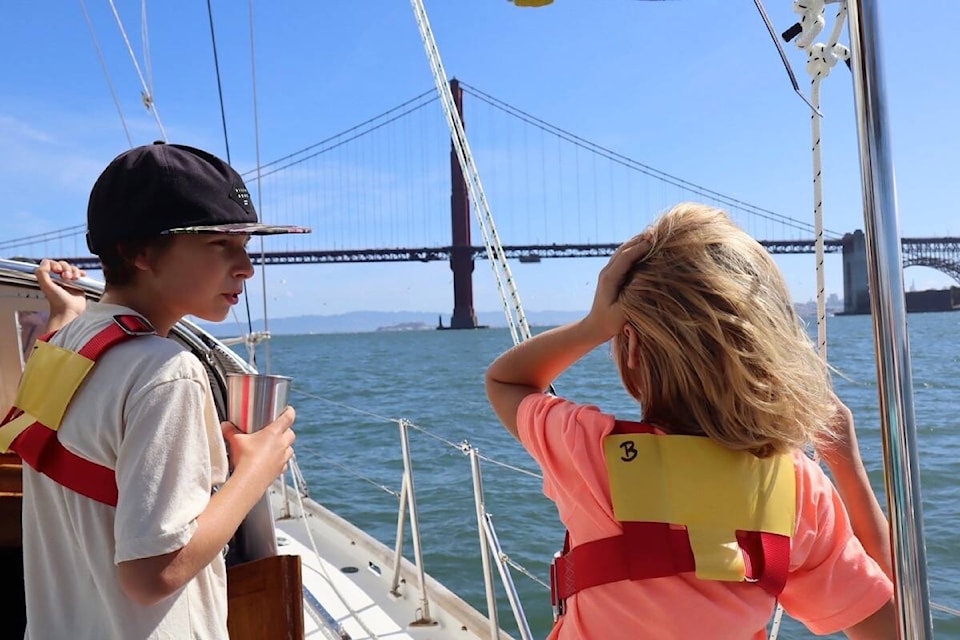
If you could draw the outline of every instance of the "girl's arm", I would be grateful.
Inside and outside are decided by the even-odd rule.
[[[519,405],[526,396],[544,391],[560,374],[585,355],[624,329],[626,320],[618,301],[619,292],[630,269],[636,260],[648,251],[648,241],[645,236],[640,236],[620,246],[599,274],[593,305],[587,316],[580,320],[542,333],[515,346],[497,358],[486,371],[485,382],[487,395],[493,409],[506,428],[514,437],[518,437],[516,416]]]
[[[834,398],[838,408],[834,418],[838,441],[820,453],[832,476],[849,515],[853,531],[867,552],[880,566],[889,578],[893,578],[889,523],[872,488],[859,451],[852,412],[839,399]]]
[[[488,399],[494,411],[505,427],[513,436],[518,438],[517,413],[519,405],[527,395],[544,392],[560,374],[585,355],[611,337],[588,316],[581,320],[546,331],[515,346],[497,358],[487,369],[485,383]]]

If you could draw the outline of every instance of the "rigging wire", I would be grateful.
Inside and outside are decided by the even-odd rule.
[[[149,89],[126,32],[121,18],[116,8],[114,0],[108,0],[116,20],[119,29],[141,84],[142,90],[142,101],[147,110],[153,114],[162,138],[166,142],[167,137],[157,109],[154,98]]]
[[[80,0],[80,5],[92,39],[97,55],[106,78],[109,90],[121,121],[122,127],[129,146],[132,148],[134,146],[131,135],[124,116],[120,102],[117,94],[104,56],[91,19],[84,0]]]
[[[218,48],[216,43],[214,23],[211,0],[206,2],[215,69],[217,84],[220,111],[224,140],[227,163],[232,165],[227,126],[220,68],[218,56]]]
[[[151,97],[153,94],[154,86],[153,79],[152,60],[150,52],[150,42],[148,30],[147,7],[147,0],[141,0],[141,44],[143,51],[143,55],[146,81]]]
[[[254,123],[256,173],[257,195],[257,209],[259,213],[261,222],[263,221],[262,194],[262,187],[260,163],[260,137],[258,109],[256,73],[256,53],[254,27],[254,9],[253,0],[249,0],[249,29],[251,53],[252,96]],[[265,273],[266,269],[265,253],[263,236],[259,236],[259,244],[261,260],[260,272],[263,303],[263,313],[264,333],[269,336],[269,331],[267,307],[267,297]],[[271,369],[270,354],[270,345],[269,340],[265,343],[264,349],[266,361],[266,373],[270,373]],[[248,318],[250,313],[248,305]]]
[[[778,51],[781,60],[785,68],[794,90],[813,111],[817,115],[821,115],[819,109],[819,105],[812,102],[801,92],[798,82],[783,47],[779,41],[776,34],[771,21],[763,5],[761,0],[754,0],[755,5],[763,20],[770,36]]]
[[[207,9],[217,85],[221,118],[227,163],[232,166],[232,160],[230,151],[221,76],[215,33],[211,1],[207,0]],[[252,322],[252,317],[247,289],[246,281],[243,281],[243,287],[247,326],[247,333],[245,341],[248,349],[248,360],[252,365],[256,366],[256,351],[252,342],[254,334]]]

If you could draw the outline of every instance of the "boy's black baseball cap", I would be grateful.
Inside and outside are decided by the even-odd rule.
[[[261,235],[310,232],[310,228],[260,224],[249,194],[239,174],[225,162],[212,154],[189,146],[158,142],[134,148],[119,155],[105,169],[97,180],[90,194],[87,216],[87,244],[90,251],[97,255],[119,242],[175,233],[216,233]]]

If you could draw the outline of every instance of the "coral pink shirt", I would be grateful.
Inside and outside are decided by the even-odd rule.
[[[673,639],[708,638],[715,640],[762,640],[776,604],[775,599],[753,584],[697,580],[692,573],[654,579],[610,583],[583,590],[565,601],[566,611],[549,636],[550,640],[635,640],[639,638]],[[780,600],[786,612],[817,634],[829,634],[848,628],[870,616],[893,596],[892,583],[854,537],[842,501],[829,479],[815,462],[799,451],[795,456],[797,500],[797,528],[791,544],[790,574]],[[556,503],[561,521],[568,528],[572,545],[616,535],[623,531],[613,515],[602,442],[614,428],[615,418],[593,406],[579,405],[547,394],[533,394],[524,399],[517,412],[520,441],[543,469],[545,495]],[[563,538],[558,534],[558,548]]]

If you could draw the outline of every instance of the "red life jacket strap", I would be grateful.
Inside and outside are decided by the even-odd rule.
[[[650,424],[641,422],[618,420],[616,420],[614,428],[611,433],[615,434],[644,433],[651,434],[657,432],[656,427]]]
[[[90,339],[77,353],[89,359],[95,361],[106,351],[113,346],[131,337],[143,335],[151,335],[156,333],[155,329],[142,317],[134,315],[114,315],[114,324],[107,326]]]
[[[738,531],[736,535],[738,543],[742,551],[746,572],[746,580],[756,584],[769,594],[778,597],[785,585],[789,571],[790,551],[791,540],[788,536],[768,532],[750,531]]]
[[[566,536],[563,552],[557,555],[551,566],[551,600],[556,615],[563,614],[563,600],[586,588],[623,580],[638,580],[662,577],[695,571],[695,560],[686,530],[666,523],[636,522],[623,522],[623,534],[581,544],[569,549],[569,532]],[[785,585],[789,568],[790,548],[790,537],[763,532],[738,532],[737,537],[743,550],[747,573],[746,580],[754,583],[776,598]]]
[[[118,489],[114,470],[81,457],[65,448],[58,439],[56,432],[36,422],[19,435],[11,448],[27,463],[34,469],[70,490],[102,503],[115,507],[118,500]]]
[[[36,421],[22,432],[11,445],[11,449],[35,470],[47,476],[59,484],[82,495],[110,506],[116,506],[118,498],[115,470],[88,460],[66,449],[60,442],[56,431]],[[136,336],[156,334],[155,329],[142,317],[134,315],[116,315],[112,324],[99,331],[77,352],[93,361],[98,360],[109,348]],[[14,406],[4,423],[14,418],[19,410]],[[49,340],[50,334],[40,339]]]
[[[551,592],[554,609],[562,608],[562,601],[581,590],[598,585],[625,580],[638,580],[668,576],[695,570],[695,562],[686,529],[676,528],[667,523],[643,522],[623,522],[624,534],[587,542],[569,549],[569,532],[566,536],[563,553],[556,557],[551,568]]]

